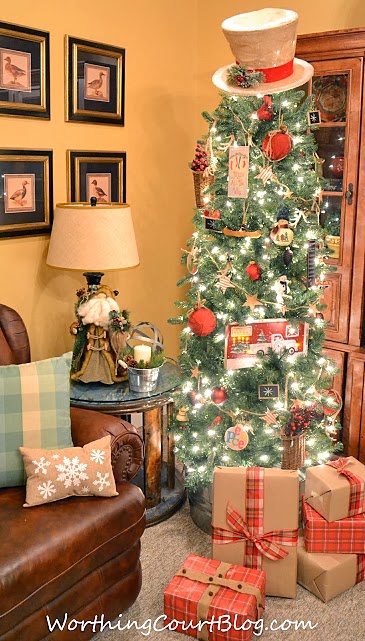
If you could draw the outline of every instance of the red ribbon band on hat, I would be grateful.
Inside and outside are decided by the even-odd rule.
[[[285,546],[296,546],[298,541],[298,529],[285,529],[272,531],[267,533],[263,533],[263,492],[264,468],[247,468],[246,473],[246,521],[230,502],[227,503],[227,514],[226,518],[229,529],[212,526],[212,542],[218,544],[225,544],[234,543],[242,540],[246,542],[243,565],[256,569],[262,569],[262,555],[274,561],[285,558],[289,554],[289,550],[283,548],[278,544],[285,544]]]
[[[336,469],[338,473],[346,477],[350,484],[350,494],[348,516],[351,517],[360,514],[364,511],[364,502],[365,484],[364,480],[357,476],[345,467],[351,462],[349,457],[348,457],[327,463],[327,465]]]
[[[262,72],[265,77],[264,83],[270,83],[279,81],[285,79],[293,74],[294,64],[294,58],[288,62],[274,67],[264,68],[253,68],[247,69],[247,73],[256,72]],[[235,62],[239,65],[241,64],[238,61]]]

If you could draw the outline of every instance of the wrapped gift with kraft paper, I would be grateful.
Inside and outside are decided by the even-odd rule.
[[[164,626],[173,623],[172,629],[204,641],[249,641],[253,633],[261,631],[265,594],[265,573],[261,571],[221,562],[190,554],[167,587],[164,593],[164,609],[165,619]],[[260,625],[260,629],[256,630],[255,624]]]
[[[338,521],[329,522],[317,512],[303,499],[303,524],[305,540],[305,547],[307,552],[319,553],[342,554],[365,554],[365,513],[353,517],[349,517]]]
[[[332,461],[326,464],[308,468],[306,472],[305,493],[305,501],[329,522],[331,522],[365,513],[365,466],[353,457],[348,457]]]
[[[214,469],[213,492],[212,539],[212,557],[218,560],[264,570],[266,574],[266,595],[292,598],[296,598],[297,567],[298,514],[299,506],[299,480],[297,471],[255,467],[249,468],[218,467]]]
[[[346,554],[310,553],[305,550],[304,538],[303,533],[300,533],[298,545],[298,583],[316,596],[325,603],[349,589],[358,583],[363,581],[365,577],[365,555]]]

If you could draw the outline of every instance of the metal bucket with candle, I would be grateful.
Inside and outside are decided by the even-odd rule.
[[[129,385],[130,391],[140,393],[150,392],[154,391],[157,385],[160,370],[162,366],[159,367],[143,369],[128,367],[128,373]]]
[[[147,322],[143,322],[134,327],[130,338],[127,342],[128,347],[133,350],[133,357],[136,362],[131,365],[119,360],[121,366],[127,369],[129,382],[130,391],[140,393],[145,393],[153,391],[156,387],[158,382],[159,372],[163,364],[163,338],[161,332],[153,325]],[[160,362],[155,363],[156,367],[147,366],[154,354],[161,354]],[[138,364],[141,367],[134,367]]]

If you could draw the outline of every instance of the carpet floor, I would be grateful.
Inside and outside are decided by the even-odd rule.
[[[120,627],[130,621],[134,621],[144,629],[105,630],[94,637],[98,641],[141,641],[145,639],[152,641],[181,641],[190,637],[174,632],[148,630],[148,619],[154,620],[163,613],[163,591],[188,554],[192,552],[202,556],[210,557],[210,537],[199,529],[190,518],[189,509],[186,504],[180,511],[168,520],[146,530],[142,539],[142,550],[143,586],[137,601],[120,619]],[[339,641],[365,641],[365,581],[326,604],[298,585],[297,599],[293,600],[270,597],[266,598],[266,607],[264,619],[265,628],[262,636],[265,641]],[[286,631],[269,629],[275,619],[274,628],[285,621],[310,621],[315,628],[297,631],[293,628]]]

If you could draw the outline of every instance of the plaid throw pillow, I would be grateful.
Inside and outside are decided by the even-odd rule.
[[[19,451],[19,446],[47,449],[72,446],[70,415],[69,379],[72,354],[71,352],[61,356],[27,364],[0,366],[0,487],[9,487],[25,484],[25,479],[23,461]]]
[[[118,495],[111,464],[111,451],[110,444],[111,438],[109,435],[87,444],[83,447],[66,448],[58,450],[53,450],[32,449],[21,447],[20,451],[24,459],[24,466],[27,474],[26,501],[23,507],[30,507],[56,501],[73,495],[110,497]]]

